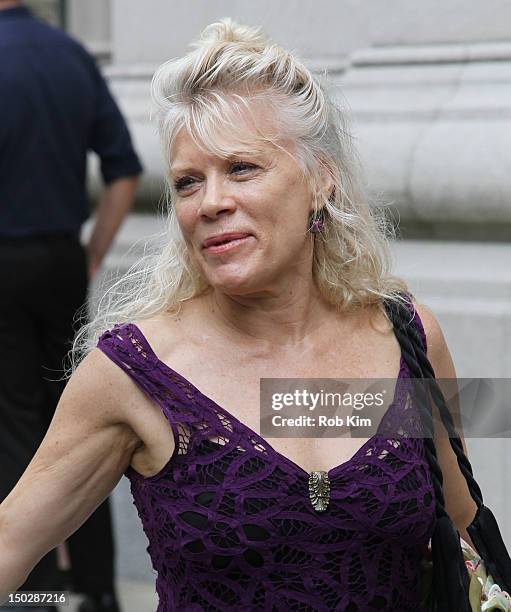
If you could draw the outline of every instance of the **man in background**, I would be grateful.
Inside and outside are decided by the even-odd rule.
[[[63,360],[71,345],[74,313],[85,303],[88,283],[94,276],[134,198],[141,167],[124,120],[91,56],[74,39],[36,19],[22,3],[14,0],[0,0],[0,502],[9,494],[31,459],[46,432],[63,388]],[[71,559],[73,589],[88,596],[80,605],[79,612],[118,612],[113,573],[114,552],[109,501],[105,501],[83,526],[67,542]],[[96,219],[90,240],[84,249],[79,240],[81,226],[89,215],[86,187],[86,156],[88,149],[98,153],[105,186],[98,203]],[[55,550],[41,560],[20,590],[58,590],[62,585]],[[57,610],[50,606],[36,609],[42,611]]]

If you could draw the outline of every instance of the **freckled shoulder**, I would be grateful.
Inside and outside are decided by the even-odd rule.
[[[386,334],[393,331],[393,327],[392,323],[388,318],[383,304],[378,303],[366,307],[367,311],[366,317],[370,325],[374,330],[379,332],[383,334]]]
[[[187,326],[186,321],[187,316],[181,312],[177,313],[169,313],[165,312],[146,319],[132,321],[140,330],[157,356],[165,355],[168,351],[170,342],[173,344],[179,344],[185,335]]]
[[[424,327],[427,343],[427,355],[435,372],[437,378],[455,378],[456,376],[452,360],[443,331],[436,317],[432,311],[427,305],[414,303],[415,307]]]

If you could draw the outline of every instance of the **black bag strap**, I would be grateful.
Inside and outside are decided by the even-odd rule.
[[[438,408],[443,425],[448,433],[451,446],[456,455],[459,467],[466,480],[471,495],[478,508],[476,515],[467,530],[488,571],[501,588],[510,591],[511,581],[511,562],[496,521],[490,509],[484,505],[481,489],[474,477],[470,462],[465,454],[451,415],[442,392],[435,380],[435,373],[427,357],[422,339],[416,327],[410,323],[409,309],[414,310],[411,293],[400,296],[404,301],[387,300],[383,303],[388,316],[392,323],[405,360],[414,379],[429,378],[428,390],[435,404]],[[455,609],[459,612],[471,612],[468,596],[468,575],[464,562],[458,532],[445,510],[445,501],[443,493],[443,476],[438,460],[432,432],[432,414],[429,394],[425,392],[424,385],[418,383],[415,387],[421,421],[425,432],[425,447],[436,497],[436,523],[432,537],[433,571],[433,587],[438,612],[451,611]]]

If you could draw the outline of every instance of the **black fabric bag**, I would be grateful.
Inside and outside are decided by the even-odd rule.
[[[414,310],[410,295],[405,295],[408,306],[387,300],[384,305],[395,332],[413,379],[427,378],[431,380],[428,387],[429,393],[425,393],[425,384],[415,384],[417,402],[425,435],[426,453],[436,494],[436,523],[431,540],[433,567],[432,592],[433,596],[432,609],[438,612],[472,612],[468,597],[469,577],[464,562],[458,532],[444,508],[443,477],[437,458],[433,436],[431,398],[439,409],[442,422],[449,435],[451,446],[457,457],[459,467],[466,480],[471,496],[477,506],[477,512],[467,531],[484,563],[488,572],[502,589],[511,593],[511,559],[504,543],[496,520],[490,509],[484,505],[481,490],[474,477],[470,463],[464,452],[443,394],[435,380],[435,374],[426,354],[421,336],[411,321],[412,317],[409,309]]]

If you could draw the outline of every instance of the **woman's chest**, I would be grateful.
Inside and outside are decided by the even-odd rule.
[[[366,380],[385,379],[393,386],[400,370],[400,348],[391,342],[378,355],[355,346],[340,352],[335,346],[311,356],[306,354],[282,357],[278,359],[254,359],[241,352],[221,353],[204,350],[200,351],[186,350],[177,355],[169,356],[173,368],[194,385],[202,395],[213,402],[213,413],[221,412],[227,430],[220,435],[225,438],[230,427],[229,420],[239,421],[242,430],[248,437],[252,432],[261,435],[263,417],[267,423],[271,415],[271,407],[262,401],[261,385],[272,386],[272,379],[293,379],[292,385],[311,387],[315,379],[353,380],[362,379],[362,386]],[[329,429],[327,436],[315,434],[316,428],[309,428],[305,433],[297,431],[295,427],[270,428],[271,434],[265,433],[264,437],[275,452],[287,458],[305,471],[320,470],[326,471],[347,461],[363,446],[374,432],[364,436],[363,430],[351,437],[346,430]],[[386,410],[394,395],[391,389],[380,414]],[[211,402],[207,402],[208,409],[212,409]]]
[[[310,381],[316,379],[386,379],[395,382],[401,369],[401,351],[393,330],[380,320],[373,325],[365,323],[339,329],[333,324],[323,326],[324,332],[311,339],[286,348],[274,343],[261,344],[247,341],[241,346],[229,336],[213,333],[200,317],[163,331],[161,323],[151,331],[160,331],[160,339],[155,349],[162,367],[176,374],[193,397],[198,400],[205,420],[215,418],[219,411],[226,426],[218,438],[228,439],[229,421],[237,420],[240,431],[248,440],[253,433],[262,435],[261,418],[265,408],[261,402],[261,380],[266,379],[290,379]],[[346,432],[329,431],[329,436],[318,436],[309,430],[305,438],[286,427],[268,435],[265,428],[264,438],[277,454],[287,458],[307,472],[314,470],[327,470],[349,460],[373,434],[361,431],[355,437],[346,437]],[[158,406],[152,405],[143,410],[144,418],[136,422],[144,445],[135,459],[145,473],[156,473],[167,460],[174,445],[173,432]],[[391,402],[393,395],[392,390],[387,396],[381,414]]]

